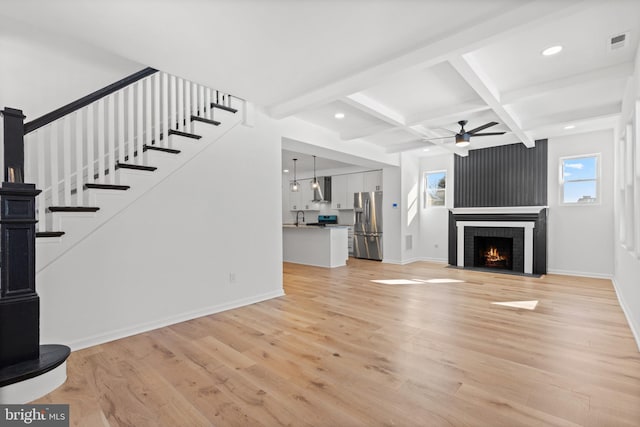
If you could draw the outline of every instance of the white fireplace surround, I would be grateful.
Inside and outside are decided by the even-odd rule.
[[[519,228],[524,228],[524,274],[532,274],[533,270],[533,230],[535,227],[535,221],[456,221],[457,233],[457,266],[464,267],[464,245],[465,227],[489,227],[494,228],[498,227]],[[502,207],[480,208],[457,208],[451,209],[453,214],[493,214],[538,213],[548,206],[526,206],[524,207]]]

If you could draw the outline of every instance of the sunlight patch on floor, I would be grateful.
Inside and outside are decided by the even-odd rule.
[[[464,283],[464,280],[452,279],[443,278],[439,279],[433,279],[425,280],[425,282],[430,283]]]
[[[497,305],[524,309],[531,310],[535,310],[535,309],[538,304],[538,300],[534,300],[530,301],[521,301],[499,302],[493,302],[490,304]]]
[[[381,284],[390,285],[403,285],[416,284],[420,284],[423,282],[419,281],[404,279],[388,279],[386,280],[371,280],[372,282]]]
[[[393,279],[375,280],[371,280],[371,282],[382,284],[391,285],[401,285],[422,284],[427,283],[431,284],[450,283],[464,283],[464,280],[453,279],[441,278],[439,279]]]

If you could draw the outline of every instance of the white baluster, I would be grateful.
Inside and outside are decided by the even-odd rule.
[[[205,88],[205,109],[206,113],[205,117],[208,119],[213,119],[211,105],[211,89],[209,88]]]
[[[127,132],[128,162],[134,164],[136,146],[135,145],[134,122],[135,115],[134,104],[134,86],[132,85],[126,89],[127,93]],[[142,155],[141,150],[137,155]]]
[[[83,126],[84,124],[82,118],[83,114],[83,110],[79,110],[74,114],[75,118],[75,170],[76,178],[75,182],[76,186],[76,206],[83,206],[84,177],[83,176],[83,147],[84,143],[83,132]]]
[[[46,131],[50,131],[50,125],[37,131],[36,151],[37,161],[37,180],[36,184],[37,188],[41,188],[44,191],[36,198],[38,215],[38,231],[46,231],[46,191],[45,150],[45,139]]]
[[[183,131],[190,132],[191,114],[191,85],[189,81],[184,81],[184,109],[185,113],[184,114]]]
[[[87,133],[86,137],[87,165],[87,183],[95,183],[95,173],[94,169],[95,161],[94,145],[95,141],[94,136],[95,129],[94,128],[94,115],[95,113],[94,104],[90,104],[86,109],[85,113],[86,115],[86,125]]]
[[[198,102],[198,86],[196,83],[192,83],[191,86],[192,97],[191,110],[191,115],[197,116],[199,116],[198,107],[199,103]],[[193,123],[191,120],[191,116],[189,118],[190,127],[189,125],[190,131],[192,134],[193,132]]]
[[[154,143],[160,145],[161,123],[160,119],[161,115],[161,101],[162,103],[160,88],[160,73],[153,74],[154,101],[154,127],[153,140],[156,142]]]
[[[170,76],[170,115],[169,119],[170,119],[167,129],[176,129],[177,120],[176,111],[177,105],[176,92],[177,94],[176,83],[176,76]],[[165,145],[168,145],[168,132],[165,136]]]
[[[151,81],[148,77],[145,81],[145,135],[144,140],[146,145],[151,145],[152,141],[153,134],[152,125],[152,94]]]
[[[184,90],[183,79],[178,78],[177,93],[177,124],[176,129],[180,131],[184,131]]]
[[[64,206],[71,206],[71,164],[71,141],[72,137],[71,126],[71,116],[66,116],[61,119],[63,126],[62,140],[63,148],[63,182]]]
[[[56,121],[51,124],[50,133],[51,141],[50,145],[51,173],[51,206],[59,206],[59,186],[58,141],[58,121]]]
[[[123,90],[122,90],[114,94],[117,100],[116,109],[116,115],[117,139],[116,143],[118,152],[117,157],[119,163],[125,163],[126,152],[125,143],[125,125],[124,118],[125,116],[124,111],[125,101],[124,96],[125,94]]]
[[[106,100],[107,106],[107,134],[108,156],[107,162],[108,174],[108,182],[115,185],[115,166],[116,162],[115,151],[115,102],[114,95],[109,95]]]
[[[206,115],[204,105],[205,102],[204,97],[204,86],[200,85],[197,86],[198,94],[198,116],[206,119]]]
[[[98,183],[105,183],[106,159],[106,136],[107,132],[105,116],[106,106],[106,99],[104,98],[98,101],[97,129],[98,141],[97,145],[98,157]]]
[[[136,159],[136,164],[140,165],[143,164],[144,127],[143,114],[144,113],[143,92],[143,82],[139,82],[135,84],[136,100],[136,132],[137,130],[136,144],[138,153],[138,157]]]
[[[168,76],[166,73],[162,73],[162,119],[163,123],[162,127],[163,137],[165,142],[163,143],[159,140],[156,141],[156,144],[161,145],[166,145],[166,141],[168,141],[168,132],[170,120],[169,105],[169,97]]]

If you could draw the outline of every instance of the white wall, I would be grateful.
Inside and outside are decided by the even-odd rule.
[[[637,346],[640,350],[640,232],[635,235],[639,237],[635,243],[635,250],[629,250],[623,245],[617,231],[624,221],[625,214],[621,198],[623,193],[622,188],[628,191],[629,184],[635,188],[635,197],[640,196],[640,129],[640,120],[635,120],[634,139],[635,156],[633,160],[628,159],[629,153],[627,153],[624,159],[617,158],[616,165],[616,209],[615,214],[616,232],[613,238],[615,251],[614,270],[614,284],[620,302],[635,337]],[[634,122],[633,118],[639,116],[637,101],[640,100],[640,46],[636,54],[634,74],[626,89],[621,118],[618,131],[618,136],[622,135],[622,130]],[[636,223],[636,227],[640,227],[640,210],[636,210],[633,214]],[[627,175],[629,166],[634,172],[636,176],[629,180]],[[621,181],[623,173],[625,177],[625,187]],[[618,140],[616,146],[622,143]],[[638,202],[635,207],[638,209]]]
[[[422,157],[420,165],[420,229],[421,257],[425,260],[440,262],[448,262],[448,225],[449,209],[453,207],[454,169],[453,171],[454,159],[454,154],[446,154],[438,156]],[[445,206],[425,207],[425,201],[424,174],[427,172],[439,171],[444,170],[447,172],[446,181]]]
[[[388,263],[402,264],[402,231],[403,224],[402,220],[405,210],[403,206],[404,201],[401,190],[401,167],[385,167],[383,170],[383,262]]]
[[[548,272],[553,273],[591,276],[596,277],[613,277],[614,202],[614,182],[613,131],[600,131],[549,139],[548,147],[548,202],[549,206],[548,227]],[[593,154],[601,153],[600,163],[601,179],[600,187],[601,193],[600,203],[591,205],[560,205],[559,167],[561,157]]]
[[[401,224],[400,235],[401,263],[404,264],[420,260],[420,159],[411,153],[401,153],[401,180],[400,184],[401,198],[400,206]],[[412,240],[408,243],[408,238]]]
[[[146,67],[145,66],[73,39],[28,26],[0,15],[0,108],[9,107],[21,109],[27,117],[26,121],[30,121],[91,93]]]
[[[145,330],[268,298],[282,294],[281,166],[280,137],[272,120],[259,115],[255,128],[239,126],[210,146],[185,166],[142,197],[38,274],[37,280],[41,303],[41,335],[43,343],[61,343],[79,348]]]

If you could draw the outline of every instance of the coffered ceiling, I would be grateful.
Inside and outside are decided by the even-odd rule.
[[[469,149],[519,142],[532,147],[536,139],[613,127],[619,114],[624,87],[631,73],[638,46],[640,26],[640,0],[426,0],[324,1],[252,0],[222,1],[185,0],[178,2],[146,0],[115,0],[100,3],[77,0],[4,0],[0,13],[36,26],[66,34],[125,57],[213,87],[218,87],[258,104],[275,118],[296,117],[334,132],[346,145],[353,141],[365,142],[389,153],[411,151],[420,156],[453,152],[465,156]],[[505,131],[501,136],[472,138],[469,148],[456,148],[453,136],[460,120],[468,120],[467,131],[492,120],[499,123],[486,131]],[[558,55],[545,57],[540,52],[553,45],[564,47]],[[623,46],[612,50],[610,38],[625,33]],[[345,114],[341,120],[333,117],[338,112]]]

